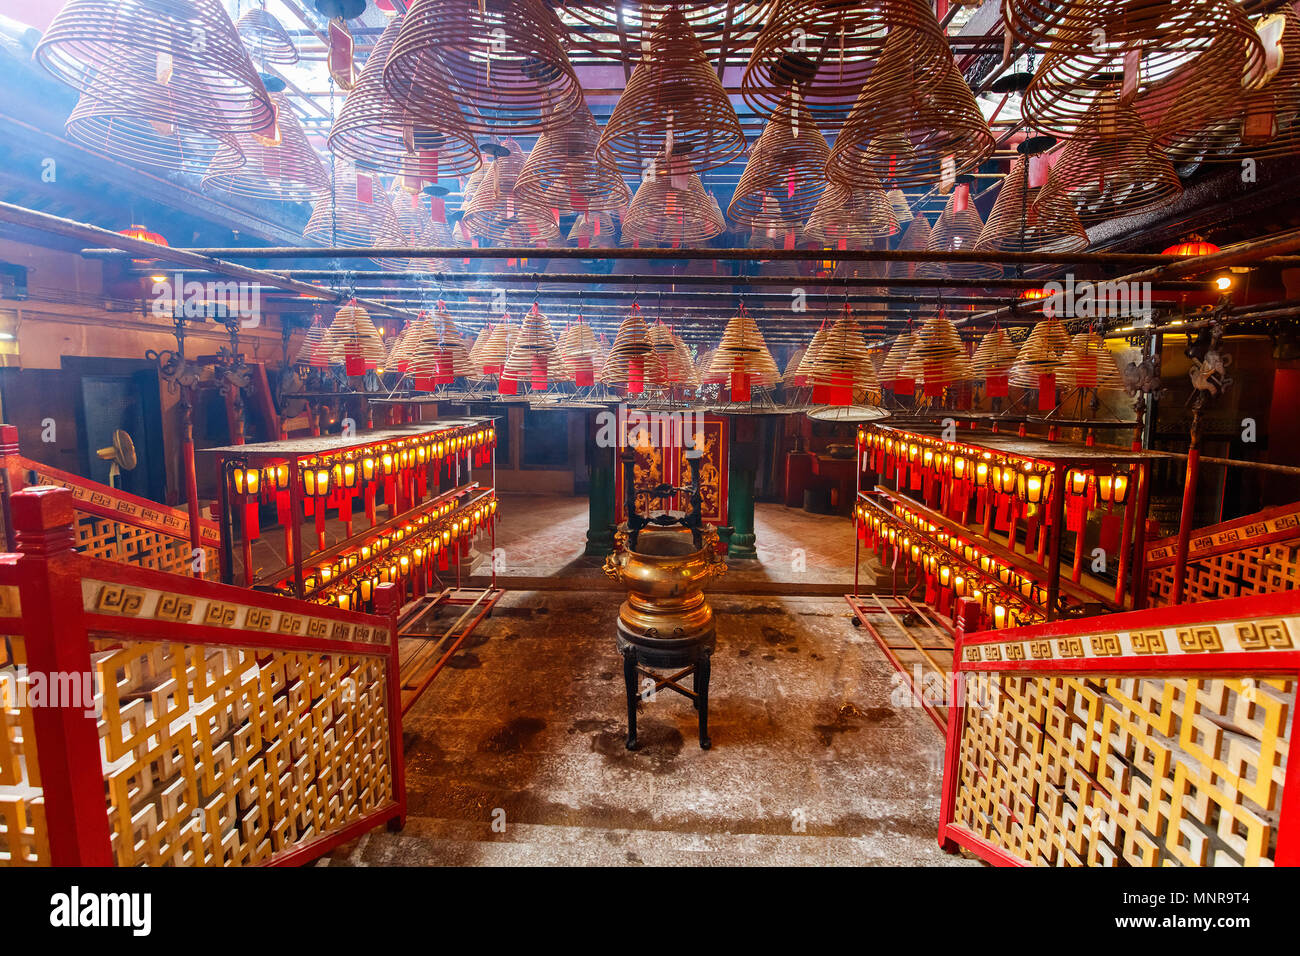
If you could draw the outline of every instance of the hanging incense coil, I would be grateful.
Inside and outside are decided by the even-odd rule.
[[[477,133],[506,134],[542,132],[582,98],[580,85],[559,38],[566,32],[553,11],[540,0],[415,0],[410,6],[383,71],[383,82],[392,97],[417,116],[439,116],[449,90],[469,129]]]
[[[968,184],[958,184],[930,233],[927,250],[933,252],[974,251],[985,225],[970,198]],[[919,265],[914,274],[918,277],[933,278],[965,278],[976,279],[1001,277],[1002,267],[993,263],[969,262],[927,262]]]
[[[863,176],[854,188],[831,183],[823,192],[804,229],[804,234],[809,240],[830,247],[847,248],[848,243],[858,244],[893,235],[898,231],[898,223],[889,200],[873,177]]]
[[[519,193],[515,187],[528,158],[513,139],[504,141],[505,154],[498,156],[489,164],[470,201],[464,207],[463,223],[470,233],[504,245],[541,245],[559,237],[559,226],[553,211],[533,198]]]
[[[599,357],[602,350],[591,325],[580,319],[564,329],[557,340],[556,351],[564,377],[579,387],[588,387],[594,385],[599,376],[600,370]]]
[[[220,147],[224,155],[223,161],[227,169],[241,168],[245,162],[236,131],[212,120],[217,113],[217,101],[197,91],[172,105],[161,106],[155,101],[167,99],[168,89],[151,77],[141,63],[142,52],[126,53],[124,61],[107,65],[89,82],[65,124],[68,135],[97,152],[147,166],[198,173],[206,169]]]
[[[899,224],[909,223],[914,217],[906,196],[902,190],[895,188],[887,191],[886,196],[890,202],[896,219]]]
[[[918,214],[913,217],[904,231],[897,248],[901,251],[922,251],[928,249],[932,230],[930,223],[925,215]],[[912,278],[921,264],[916,262],[894,261],[889,264],[888,276]]]
[[[617,244],[617,226],[612,215],[606,212],[578,214],[566,237],[569,244],[584,248],[614,248]]]
[[[235,26],[238,35],[256,63],[272,63],[288,65],[299,61],[298,52],[291,38],[279,20],[263,8],[251,7],[241,15]]]
[[[557,210],[562,215],[616,211],[626,206],[632,196],[619,169],[597,157],[595,150],[600,138],[600,129],[585,102],[580,102],[560,116],[542,133],[519,174],[515,187],[517,193],[537,206]]]
[[[1047,316],[1036,324],[1020,348],[1015,362],[1009,371],[1010,383],[1023,388],[1042,388],[1046,377],[1051,377],[1053,390],[1055,378],[1072,343],[1068,333],[1059,319],[1054,316]]]
[[[698,175],[685,169],[677,159],[666,162],[660,158],[652,169],[653,175],[645,177],[634,195],[622,225],[623,241],[677,246],[705,241],[723,232],[727,226],[716,201],[706,192]]]
[[[973,373],[965,346],[951,320],[940,310],[930,317],[916,333],[906,358],[898,372],[898,378],[910,379],[923,388],[925,395],[938,396],[945,388],[973,379]]]
[[[409,178],[412,186],[472,172],[482,163],[479,149],[460,111],[442,85],[423,90],[418,109],[408,109],[392,97],[383,82],[384,69],[403,26],[403,17],[397,15],[389,22],[370,53],[329,132],[328,143],[331,151],[373,170]]]
[[[720,16],[717,0],[670,0],[666,3],[653,0],[584,0],[562,4],[565,14],[594,29],[583,32],[583,48],[616,59],[623,53],[619,38],[625,36],[628,48],[635,49],[648,39],[670,5],[682,15],[705,50],[715,56],[725,48],[734,51],[746,48],[759,29],[752,24],[760,23],[767,3],[760,0],[737,0],[727,7],[727,16]]]
[[[648,337],[655,354],[659,357],[666,386],[693,389],[699,386],[699,377],[688,348],[683,340],[665,323],[657,323],[649,329]]]
[[[823,324],[813,336],[808,346],[803,352],[799,363],[795,368],[793,380],[789,367],[786,371],[786,379],[798,386],[806,385],[814,367],[821,349],[829,332],[829,327]]]
[[[1144,122],[1132,108],[1111,95],[1101,99],[1079,126],[1075,136],[1063,145],[1048,180],[1038,197],[1043,201],[1064,200],[1072,206],[1081,221],[1086,225],[1163,206],[1182,192],[1182,186],[1173,167],[1153,139]]]
[[[974,247],[978,250],[1071,252],[1088,248],[1088,237],[1072,207],[1058,196],[1041,200],[1042,187],[1027,183],[1028,166],[1022,156],[1014,162],[1003,182],[995,203]]]
[[[326,344],[327,327],[316,319],[309,328],[300,347],[293,360],[293,364],[315,368],[326,368],[331,364],[330,351]]]
[[[952,164],[949,172],[955,175],[984,161],[993,151],[995,141],[967,83],[954,65],[946,41],[933,50],[906,31],[892,32],[880,63],[860,93],[836,141],[827,162],[826,175],[830,182],[852,187],[868,174],[889,187],[924,186],[941,180],[946,163]]]
[[[878,391],[880,387],[874,368],[868,357],[868,349],[858,325],[847,313],[830,327],[812,359],[805,381],[813,387],[813,402],[846,405],[855,402],[855,394],[864,391]]]
[[[502,379],[510,378],[520,382],[527,381],[534,391],[547,389],[548,383],[548,368],[556,351],[556,339],[547,318],[535,304],[525,317],[503,368]]]
[[[420,194],[410,192],[399,186],[394,186],[387,195],[394,213],[402,245],[437,248],[451,246],[450,235],[445,222],[435,223]],[[403,271],[426,271],[441,272],[448,271],[450,265],[443,258],[408,257],[397,260],[388,260],[400,265]]]
[[[325,336],[324,347],[328,349],[331,364],[343,364],[347,375],[353,376],[381,368],[386,360],[387,352],[381,336],[364,308],[353,304],[339,308]]]
[[[799,376],[798,371],[803,359],[807,352],[807,348],[796,348],[791,354],[786,363],[782,376],[782,382],[793,387],[800,387],[805,384],[804,380]]]
[[[360,173],[347,161],[335,160],[334,185],[330,195],[324,196],[315,203],[303,236],[327,246],[373,247],[405,245],[390,199],[376,179]],[[406,264],[404,260],[376,259],[385,268],[404,269]]]
[[[98,116],[111,104],[123,115],[163,124],[190,124],[213,135],[268,130],[274,118],[271,100],[224,6],[217,0],[129,0],[68,0],[53,20],[33,53],[35,59],[60,80],[95,98]]]
[[[971,370],[974,378],[987,380],[991,376],[1005,376],[1017,359],[1019,349],[1007,330],[999,327],[991,330],[983,336],[971,359]]]
[[[416,347],[429,324],[427,313],[422,310],[417,317],[406,324],[395,338],[388,352],[385,368],[395,371],[400,375],[406,375],[409,371],[412,358]]]
[[[1073,337],[1057,373],[1057,379],[1065,388],[1124,389],[1124,382],[1114,354],[1106,345],[1105,339],[1097,332],[1080,332]]]
[[[669,7],[650,38],[603,131],[597,149],[598,156],[628,175],[639,175],[662,154],[668,154],[696,173],[723,166],[744,152],[748,141],[715,68],[680,11]]]
[[[887,387],[891,387],[896,394],[912,394],[914,390],[914,380],[901,374],[902,369],[907,360],[916,337],[916,332],[909,331],[898,336],[887,353],[878,370],[878,378]]]
[[[203,180],[204,188],[271,201],[296,202],[312,201],[329,191],[329,178],[318,154],[310,144],[295,112],[282,92],[273,95],[277,116],[277,137],[273,140],[249,133],[237,133],[233,144],[222,144],[210,162]]]
[[[733,391],[735,387],[735,376],[740,375],[748,376],[749,385],[771,387],[780,381],[780,371],[770,352],[753,315],[742,306],[728,321],[720,343],[714,351],[707,377],[716,381],[732,375]]]
[[[788,101],[770,118],[752,148],[728,209],[728,217],[752,228],[785,228],[787,224],[802,222],[814,211],[825,186],[824,168],[830,149],[805,106]]]
[[[662,387],[662,382],[653,377],[658,364],[651,361],[653,347],[649,340],[647,327],[639,308],[634,304],[628,315],[621,322],[614,341],[604,361],[599,380],[606,385],[625,389],[629,394],[638,394],[648,388]]]
[[[481,369],[484,375],[501,375],[519,331],[508,312],[502,316],[500,321],[488,330],[477,355],[473,357],[473,363]]]
[[[1239,150],[1255,160],[1300,153],[1300,16],[1292,5],[1285,5],[1275,13],[1256,21],[1255,32],[1265,39],[1266,62],[1259,72],[1243,78],[1240,83],[1225,83],[1219,71],[1199,69],[1203,61],[1217,56],[1214,48],[1196,59],[1187,81],[1179,86],[1173,106],[1158,116],[1145,98],[1135,104],[1139,112],[1150,120],[1155,140],[1176,165],[1209,162],[1240,162]]]
[[[481,358],[483,350],[489,340],[492,330],[492,326],[486,326],[477,333],[469,351],[469,361],[471,369],[471,377],[481,379],[484,375]]]
[[[819,0],[779,0],[766,13],[766,21],[754,44],[741,84],[742,97],[757,113],[770,116],[777,112],[793,90],[818,120],[838,123],[865,84],[876,76],[889,37],[906,34],[914,53],[925,50],[937,55],[948,46],[929,3],[919,0],[890,0],[869,4],[824,3]]]

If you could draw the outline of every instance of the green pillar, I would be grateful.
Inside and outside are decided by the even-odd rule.
[[[754,421],[732,419],[732,442],[729,455],[728,520],[731,529],[727,551],[729,558],[756,559],[754,516],[755,512],[755,487],[757,460],[757,445],[753,437]]]
[[[592,441],[588,447],[589,487],[589,526],[584,554],[588,556],[601,557],[609,554],[614,547],[615,495],[614,449],[601,447]]]

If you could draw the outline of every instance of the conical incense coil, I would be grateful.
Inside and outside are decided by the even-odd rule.
[[[930,317],[916,334],[906,359],[899,370],[898,377],[911,380],[923,387],[924,395],[940,396],[946,387],[970,380],[973,374],[965,346],[952,323],[941,310]]]
[[[843,405],[853,404],[856,392],[878,390],[880,386],[873,366],[869,359],[866,344],[856,322],[846,313],[829,329],[812,362],[808,379],[813,388],[812,400],[820,404]]]
[[[409,371],[412,352],[428,324],[427,314],[421,311],[417,317],[406,324],[395,338],[388,352],[385,367],[403,376]]]
[[[782,376],[782,383],[796,387],[801,386],[805,383],[798,375],[799,368],[807,352],[807,348],[796,348],[791,354],[786,363]]]
[[[358,173],[350,163],[335,160],[333,193],[316,201],[303,236],[327,246],[399,246],[404,244],[389,197],[375,177]],[[405,263],[378,260],[381,264],[402,268]]]
[[[1232,27],[1233,13],[1222,0],[1148,0],[1139,4],[1129,0],[1073,0],[1064,4],[1051,0],[1002,0],[1002,15],[1008,31],[1018,40],[1045,52],[1063,40],[1095,42],[1100,36],[1107,45],[1125,49],[1168,48],[1191,52],[1207,47],[1219,31]]]
[[[477,333],[469,351],[469,361],[471,369],[471,377],[478,379],[485,376],[482,365],[482,353],[491,336],[492,326],[486,326]]]
[[[220,0],[128,0],[68,0],[47,28],[32,56],[57,78],[85,93],[92,93],[101,104],[115,104],[131,115],[162,123],[193,123],[215,136],[243,131],[260,132],[269,129],[274,117],[269,95]]]
[[[610,163],[597,157],[595,151],[601,133],[586,103],[581,102],[556,120],[548,131],[542,133],[527,159],[515,185],[516,192],[537,206],[557,210],[561,216],[571,214],[585,215],[619,210],[628,204],[631,194],[619,170]]]
[[[827,187],[805,226],[804,235],[811,241],[838,248],[847,248],[848,243],[861,243],[892,235],[898,231],[898,225],[892,206],[885,193],[871,177],[864,177],[860,185],[852,188],[833,184]]]
[[[675,158],[672,162],[658,161],[654,169],[655,174],[644,179],[633,198],[623,222],[623,241],[677,246],[705,241],[723,232],[727,226],[716,202],[705,190],[697,173],[687,172]]]
[[[390,206],[393,210],[401,245],[435,247],[450,245],[450,236],[445,223],[435,225],[421,195],[396,185],[389,193]],[[385,260],[406,271],[423,271],[442,272],[448,270],[448,263],[442,258],[406,257],[399,259]]]
[[[813,336],[807,348],[803,351],[800,363],[796,366],[793,378],[788,368],[785,376],[787,381],[797,386],[803,386],[807,384],[817,360],[817,358],[829,332],[829,327],[823,324]]]
[[[726,374],[715,377],[710,372],[715,351],[711,349],[699,354],[695,363],[696,373],[701,385],[718,384],[725,382]]]
[[[471,132],[508,134],[544,132],[551,120],[576,104],[582,95],[579,83],[559,38],[565,31],[555,14],[540,0],[414,0],[383,70],[384,84],[393,98],[417,115],[436,114],[450,90]]]
[[[1144,122],[1132,108],[1109,96],[1100,100],[1081,123],[1075,136],[1064,144],[1039,199],[1045,201],[1060,199],[1069,202],[1084,225],[1163,206],[1181,193],[1182,186],[1172,165],[1154,142]]]
[[[347,375],[354,376],[382,367],[386,359],[386,350],[381,336],[364,308],[356,305],[347,305],[338,309],[325,338],[332,364],[343,364]]]
[[[505,313],[499,322],[492,327],[483,343],[476,360],[485,375],[501,375],[518,333],[518,327],[514,325],[510,313]]]
[[[648,337],[654,351],[660,358],[666,386],[692,389],[698,386],[698,376],[689,352],[683,340],[664,323],[657,323],[649,328]]]
[[[767,12],[741,82],[742,97],[756,112],[769,117],[779,110],[793,89],[818,121],[840,123],[846,107],[853,103],[861,88],[877,73],[888,38],[895,33],[907,33],[914,50],[922,47],[936,51],[948,46],[930,4],[921,0],[890,0],[869,4],[824,3],[817,0],[778,0]]]
[[[635,49],[650,36],[664,15],[667,4],[653,0],[586,0],[586,2],[563,4],[565,15],[596,29],[583,32],[583,48],[616,59],[621,55],[620,34]],[[738,0],[728,7],[728,16],[720,16],[717,0],[671,0],[671,6],[681,13],[704,48],[715,56],[722,51],[724,44],[731,50],[744,49],[749,43],[740,38],[757,29],[749,25],[761,23],[766,3],[755,0]]]
[[[805,106],[792,104],[787,100],[785,106],[771,117],[753,146],[728,209],[730,219],[757,229],[785,229],[788,224],[803,222],[814,211],[825,186],[824,168],[830,149]]]
[[[1008,394],[1008,374],[1017,357],[1019,349],[1006,329],[998,327],[985,334],[978,345],[971,359],[972,378],[984,380],[986,394],[992,397],[1002,397]]]
[[[532,390],[539,391],[548,388],[548,368],[556,349],[556,340],[547,317],[540,311],[536,302],[524,319],[502,372],[501,381],[501,392],[505,394],[509,383],[528,382]]]
[[[205,188],[272,201],[300,202],[314,200],[329,191],[329,178],[317,152],[310,144],[295,112],[284,94],[278,93],[272,97],[276,110],[276,136],[272,138],[246,133],[236,134],[234,143],[223,143],[209,163],[202,183]]]
[[[236,23],[236,31],[255,63],[272,63],[289,65],[298,62],[299,58],[297,49],[287,32],[277,18],[262,8],[252,7],[244,12]]]
[[[1074,336],[1057,373],[1058,383],[1067,388],[1091,388],[1122,389],[1124,385],[1122,374],[1119,369],[1113,352],[1106,346],[1105,339],[1097,332],[1081,332]]]
[[[310,326],[292,364],[303,365],[315,368],[326,368],[331,364],[330,351],[326,343],[327,328],[318,319]]]
[[[902,370],[915,340],[917,333],[909,331],[898,336],[888,351],[882,364],[878,371],[878,377],[885,387],[890,387],[897,395],[912,395],[915,390],[915,380],[902,374]]]
[[[577,387],[588,387],[594,385],[599,371],[598,358],[601,349],[592,327],[580,319],[564,329],[558,338],[556,350],[561,368],[566,378],[573,381]]]
[[[995,203],[975,245],[975,249],[1020,252],[1038,251],[1067,252],[1084,250],[1089,244],[1087,234],[1072,207],[1060,197],[1041,199],[1042,186],[1029,179],[1026,161],[1023,157],[1016,160],[1004,180]]]
[[[909,223],[914,217],[905,194],[902,190],[895,188],[887,191],[886,196],[890,202],[896,219],[899,224]]]
[[[1257,21],[1254,28],[1264,41],[1266,59],[1258,71],[1235,83],[1224,83],[1223,74],[1233,64],[1233,50],[1221,54],[1214,48],[1196,59],[1187,82],[1180,85],[1173,105],[1158,116],[1145,98],[1136,103],[1137,110],[1150,121],[1155,140],[1175,164],[1240,162],[1243,154],[1255,160],[1300,153],[1300,16],[1292,5],[1283,5],[1278,11]],[[1201,69],[1202,61],[1211,58],[1228,61],[1220,70]]]
[[[1057,376],[1071,343],[1070,337],[1063,325],[1055,316],[1047,316],[1036,324],[1021,347],[1016,360],[1009,373],[1010,383],[1019,387],[1038,390],[1038,407],[1040,411],[1050,411],[1056,407]]]
[[[983,221],[970,199],[968,184],[963,183],[956,186],[931,232],[927,248],[931,252],[967,252],[974,251],[984,227]],[[987,278],[1001,277],[1002,268],[994,263],[966,262],[932,262],[923,264],[915,272],[918,277]]]
[[[621,322],[615,340],[606,356],[601,374],[601,380],[604,384],[625,389],[628,394],[638,394],[647,389],[661,387],[663,383],[653,378],[659,364],[651,361],[653,347],[649,340],[647,327],[638,305],[634,304],[628,314]]]
[[[329,148],[337,155],[350,159],[376,171],[405,177],[415,189],[422,183],[470,173],[481,164],[480,151],[459,110],[442,85],[423,90],[417,110],[408,109],[392,97],[383,84],[384,68],[402,30],[403,16],[394,16],[387,25],[365,62],[353,88],[349,91],[328,137]]]
[[[750,391],[753,386],[770,387],[780,381],[780,373],[752,314],[743,306],[729,319],[720,343],[714,351],[707,378],[714,381],[724,378],[729,385],[732,401],[741,402],[750,400]]]
[[[868,173],[889,187],[923,186],[939,182],[946,170],[953,175],[978,165],[993,152],[994,140],[983,115],[962,75],[955,68],[946,41],[935,49],[915,43],[915,37],[901,30],[891,35],[881,62],[860,94],[833,147],[825,171],[830,182],[852,187]]]
[[[606,212],[578,214],[566,238],[570,244],[582,248],[612,248],[617,246],[617,228],[613,216]]]
[[[904,231],[897,247],[899,251],[922,251],[928,249],[932,231],[930,223],[925,215],[918,214],[913,217]],[[889,264],[888,276],[913,278],[921,264],[916,262],[895,261]]]
[[[642,50],[642,54],[604,129],[596,153],[625,174],[638,175],[662,152],[680,159],[690,171],[700,172],[724,166],[744,152],[748,142],[714,65],[703,50],[680,11],[669,8]]]
[[[516,185],[527,158],[514,140],[507,140],[504,145],[508,152],[496,158],[489,166],[465,209],[463,223],[471,233],[497,243],[528,245],[542,244],[559,236],[558,223],[552,210],[517,192]]]

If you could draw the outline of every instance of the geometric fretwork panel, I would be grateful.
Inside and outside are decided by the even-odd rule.
[[[1231,551],[1187,562],[1183,600],[1187,603],[1300,589],[1300,542],[1282,542]],[[1152,607],[1168,605],[1172,599],[1175,565],[1170,564],[1151,570],[1148,583],[1149,603]]]
[[[50,863],[42,792],[27,688],[26,660],[22,637],[18,635],[0,636],[0,866],[46,865]]]
[[[191,576],[194,568],[192,549],[188,540],[133,525],[99,517],[85,512],[78,512],[76,549],[89,556],[146,568]],[[203,547],[205,559],[202,577],[214,581],[220,573],[215,548]]]
[[[980,672],[966,674],[968,701],[990,702],[986,710],[968,704],[961,740],[953,823],[1033,865],[1272,865],[1296,689],[1295,680],[1164,677],[1109,678],[1043,677]]]
[[[338,829],[393,801],[385,659],[376,657],[167,643],[94,640],[92,654],[102,708],[99,720],[113,849],[118,865],[187,865],[232,866],[263,862],[277,852]]]

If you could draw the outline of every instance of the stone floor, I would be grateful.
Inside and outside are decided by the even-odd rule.
[[[935,840],[941,777],[942,739],[920,708],[894,706],[895,673],[866,634],[850,626],[842,597],[713,597],[718,629],[710,708],[711,751],[699,750],[694,711],[687,700],[665,690],[641,707],[639,752],[625,750],[625,706],[620,661],[612,639],[618,596],[554,590],[509,592],[404,720],[410,816],[400,834],[377,829],[328,855],[319,865],[581,865],[978,864],[940,851]]]

